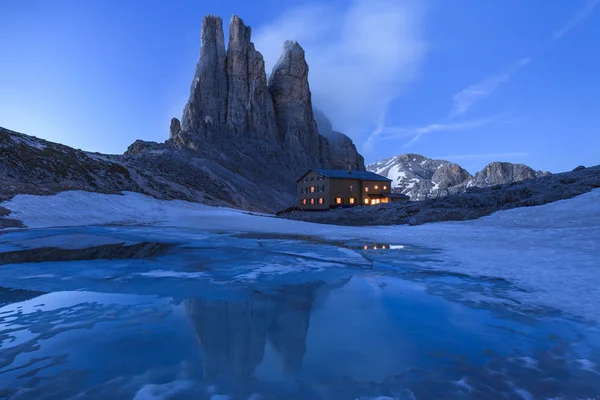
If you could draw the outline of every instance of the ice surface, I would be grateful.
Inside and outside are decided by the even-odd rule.
[[[410,245],[439,250],[434,262],[421,262],[421,268],[499,279],[508,282],[507,291],[514,300],[537,307],[546,307],[592,321],[600,322],[600,258],[600,189],[577,197],[541,206],[502,211],[475,221],[429,224],[420,226],[348,227],[320,225],[256,215],[232,209],[218,208],[181,201],[161,201],[140,194],[108,195],[76,191],[63,192],[53,196],[20,195],[1,205],[12,211],[11,218],[22,219],[27,227],[74,226],[112,224],[144,225],[158,227],[155,236],[161,237],[161,227],[186,228],[202,236],[207,231],[228,231],[303,235],[341,241],[358,240],[387,243],[397,246]],[[338,259],[342,262],[366,265],[359,253],[346,250],[321,254],[325,263]],[[314,254],[284,242],[276,251],[314,259]],[[252,279],[262,273],[271,274],[283,272],[282,268],[266,269],[263,264],[255,271],[241,271],[239,276]],[[473,301],[486,302],[485,293],[464,293],[465,298],[472,296]]]

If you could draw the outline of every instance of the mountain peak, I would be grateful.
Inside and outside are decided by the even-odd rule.
[[[470,187],[485,187],[525,180],[547,175],[548,173],[537,172],[525,165],[505,162],[493,162],[489,164],[474,176],[459,165],[445,160],[434,160],[418,154],[408,153],[392,157],[367,165],[366,169],[392,179],[392,187],[396,190],[411,197],[411,200],[421,200],[431,197],[439,197],[464,191]]]

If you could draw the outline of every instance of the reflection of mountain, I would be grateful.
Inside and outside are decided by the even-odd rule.
[[[10,304],[15,303],[26,301],[45,294],[44,292],[32,291],[19,289],[15,289],[0,287],[0,307]]]
[[[248,300],[214,300],[190,299],[185,302],[185,309],[195,327],[202,354],[205,378],[212,378],[221,374],[233,375],[237,377],[250,376],[263,359],[267,338],[280,357],[285,370],[289,372],[297,371],[301,367],[306,348],[306,338],[309,326],[309,318],[317,290],[322,282],[285,286],[275,295],[252,294]]]

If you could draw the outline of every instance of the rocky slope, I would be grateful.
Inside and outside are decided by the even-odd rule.
[[[376,206],[347,208],[318,213],[310,212],[298,212],[282,214],[279,217],[319,223],[362,226],[367,225],[391,225],[402,224],[417,225],[432,222],[472,220],[491,214],[497,211],[527,206],[535,206],[574,197],[600,187],[600,166],[586,168],[577,168],[571,172],[551,175],[483,188],[472,186],[461,192],[437,198],[430,198],[424,201],[381,204]]]
[[[549,172],[535,171],[526,165],[503,162],[492,162],[474,176],[457,164],[442,160],[435,160],[416,154],[403,154],[367,165],[367,170],[377,173],[392,179],[392,186],[399,192],[410,196],[412,200],[423,200],[463,192],[470,187],[488,187],[500,184],[510,183],[549,175]]]
[[[181,199],[219,206],[232,206],[252,210],[263,210],[267,207],[260,207],[261,202],[280,206],[287,203],[277,203],[280,187],[266,187],[256,185],[239,175],[213,160],[200,158],[189,151],[172,149],[166,146],[137,141],[132,147],[143,147],[144,151],[135,156],[108,155],[86,152],[26,135],[0,128],[0,201],[8,200],[17,194],[49,195],[66,190],[81,190],[105,193],[119,193],[123,191],[139,192],[161,199]]]
[[[268,80],[262,56],[251,41],[251,30],[237,15],[230,20],[228,44],[226,49],[221,17],[207,16],[203,20],[201,32],[202,46],[188,101],[181,120],[173,117],[167,141],[163,143],[136,140],[122,156],[86,152],[0,128],[0,202],[20,193],[37,194],[52,194],[59,191],[75,189],[111,193],[130,191],[145,193],[163,199],[179,199],[263,211],[276,211],[295,203],[295,179],[309,168],[346,168],[350,164],[356,169],[364,169],[364,161],[348,137],[325,126],[324,135],[320,134],[315,118],[308,79],[309,70],[302,47],[296,42],[288,41],[284,43],[282,55]]]

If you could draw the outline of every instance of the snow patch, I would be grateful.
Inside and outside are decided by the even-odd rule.
[[[133,400],[162,400],[172,398],[184,391],[189,390],[192,386],[192,382],[184,380],[165,383],[167,384],[148,384],[143,386],[134,396]]]
[[[15,143],[22,144],[41,150],[46,149],[44,148],[48,147],[30,137],[10,135],[10,137]]]

